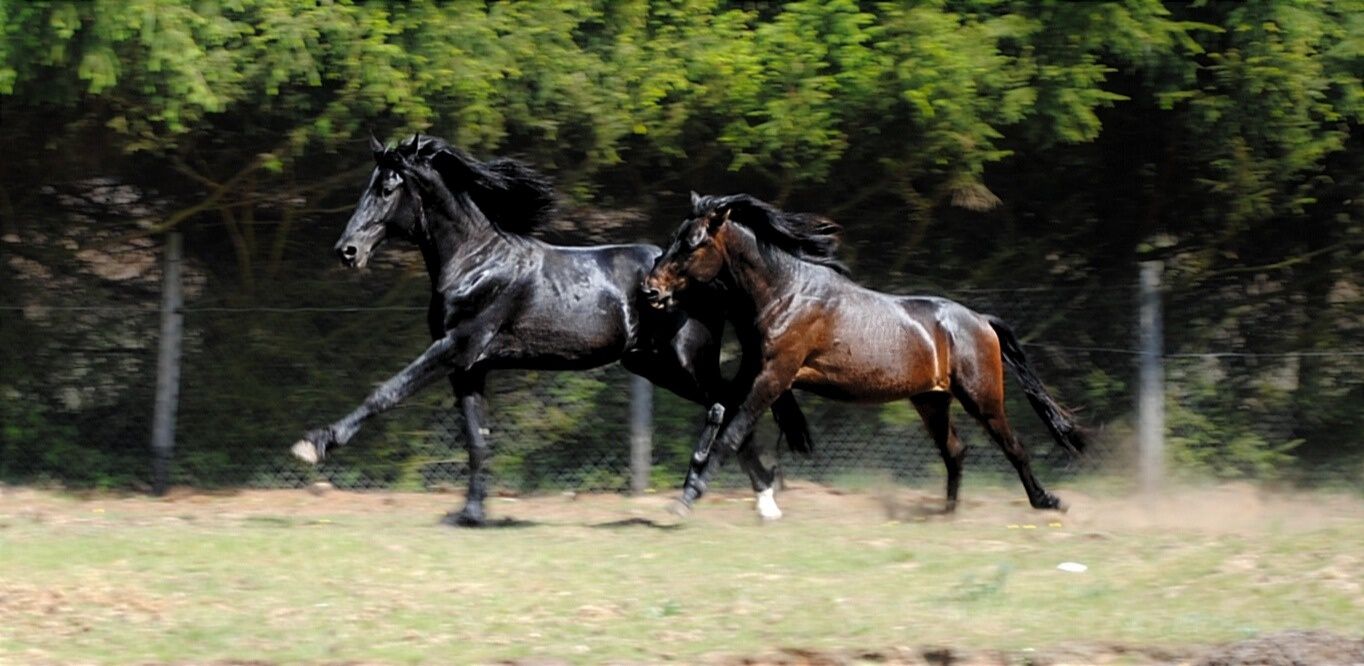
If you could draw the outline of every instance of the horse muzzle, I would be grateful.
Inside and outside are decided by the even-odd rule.
[[[646,300],[652,308],[659,310],[668,310],[673,308],[676,303],[675,299],[671,291],[665,292],[646,283],[642,290]]]
[[[377,239],[372,241],[343,239],[333,248],[343,265],[354,268],[362,268],[366,266],[370,257],[378,243]]]

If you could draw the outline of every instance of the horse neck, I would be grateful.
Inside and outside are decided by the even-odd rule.
[[[480,264],[485,260],[504,254],[516,244],[512,236],[496,229],[465,192],[451,192],[433,202],[423,199],[424,231],[418,244],[434,287],[449,268],[468,268]]]
[[[760,242],[752,231],[742,227],[738,227],[732,231],[725,245],[726,259],[726,280],[729,284],[731,293],[740,294],[741,302],[735,304],[755,315],[763,310],[767,305],[781,297],[791,282],[794,258],[787,256],[780,250],[766,246]]]

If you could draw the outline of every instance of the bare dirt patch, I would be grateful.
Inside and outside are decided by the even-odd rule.
[[[1194,662],[1195,666],[1356,666],[1364,663],[1364,639],[1347,637],[1324,631],[1296,631],[1276,634],[1234,643],[1211,650]]]
[[[1006,488],[966,488],[956,514],[944,514],[941,492],[890,486],[857,493],[808,482],[793,482],[777,497],[789,519],[850,521],[860,523],[948,521],[965,525],[1017,525],[1020,529],[1062,522],[1069,528],[1090,531],[1095,537],[1111,530],[1175,530],[1211,534],[1250,534],[1268,529],[1291,532],[1316,530],[1346,524],[1364,515],[1364,500],[1351,494],[1268,491],[1246,483],[1172,490],[1157,497],[1107,496],[1061,487],[1057,490],[1071,505],[1066,513],[1032,510],[1019,492]],[[349,514],[396,514],[438,517],[460,506],[462,499],[458,493],[423,493],[284,490],[245,490],[219,493],[174,488],[165,498],[99,493],[62,493],[0,486],[0,531],[7,520],[60,523],[100,520],[113,513],[131,520],[172,521],[238,520],[283,515],[304,519]],[[665,526],[677,522],[666,510],[673,493],[653,493],[633,498],[616,494],[570,492],[528,496],[501,496],[488,500],[494,524],[575,523],[602,526]],[[751,493],[727,490],[709,494],[698,506],[691,520],[749,525],[753,506]],[[1359,560],[1332,562],[1324,573],[1349,584],[1348,571],[1358,568]]]
[[[904,648],[876,651],[825,651],[788,649],[757,656],[737,657],[719,660],[722,666],[860,666],[874,664],[884,666],[1076,666],[1116,664],[1131,665],[1230,666],[1358,666],[1364,663],[1364,640],[1324,631],[1292,631],[1278,633],[1205,649],[1112,645],[1084,645],[1026,652],[974,651],[942,647]]]

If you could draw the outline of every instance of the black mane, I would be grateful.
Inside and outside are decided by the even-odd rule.
[[[555,209],[553,186],[549,178],[520,161],[508,158],[496,158],[483,163],[462,150],[437,137],[415,135],[392,150],[401,159],[412,161],[426,159],[450,189],[466,191],[475,204],[492,224],[501,230],[524,235],[549,220]]]
[[[715,211],[729,209],[731,222],[736,222],[752,230],[757,238],[781,249],[803,260],[830,268],[846,276],[851,272],[836,256],[841,243],[841,226],[825,217],[809,213],[794,213],[783,211],[748,194],[735,194],[723,196],[699,196],[694,199],[693,216],[700,217]]]

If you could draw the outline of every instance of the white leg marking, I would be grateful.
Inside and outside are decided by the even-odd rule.
[[[763,520],[776,520],[781,518],[783,514],[777,505],[774,498],[774,488],[768,488],[756,494],[757,500],[756,504],[757,510]]]

